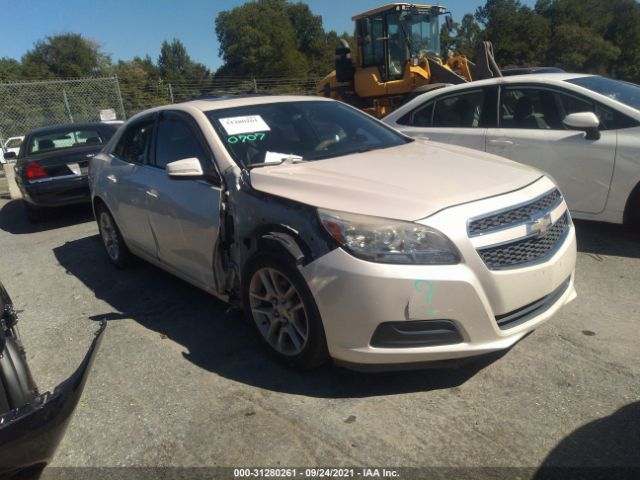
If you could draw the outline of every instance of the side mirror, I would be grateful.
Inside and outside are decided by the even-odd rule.
[[[204,173],[200,162],[197,158],[193,157],[172,162],[166,165],[166,172],[169,177],[173,179],[195,179],[204,178]]]
[[[599,118],[592,112],[576,112],[578,113],[573,113],[566,116],[563,121],[564,125],[570,129],[585,131],[586,133],[586,139],[591,140],[598,140],[600,137],[600,133],[598,129],[600,122]]]
[[[4,156],[5,160],[14,159],[18,158],[17,157],[16,153],[13,151],[8,151],[4,153]]]

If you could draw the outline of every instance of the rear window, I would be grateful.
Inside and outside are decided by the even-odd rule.
[[[109,140],[115,131],[113,128],[84,128],[80,129],[68,128],[32,135],[29,140],[29,144],[27,150],[27,154],[31,154],[65,149],[79,147],[84,147],[94,145],[103,145]]]

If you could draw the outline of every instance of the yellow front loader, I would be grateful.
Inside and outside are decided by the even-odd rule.
[[[440,17],[444,16],[450,28],[452,22],[445,7],[404,3],[393,3],[354,16],[357,50],[355,62],[349,44],[344,39],[336,52],[335,69],[317,84],[317,94],[344,101],[379,117],[384,116],[416,95],[446,84],[456,84],[501,75],[494,60],[491,45],[487,42],[481,44],[479,50],[479,61],[476,65],[462,55],[451,55],[443,60],[440,56]]]

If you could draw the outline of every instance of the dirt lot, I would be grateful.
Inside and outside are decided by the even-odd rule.
[[[58,466],[441,466],[537,467],[541,465],[640,466],[640,390],[639,333],[640,238],[612,225],[578,222],[579,251],[577,273],[578,299],[499,359],[455,369],[365,375],[331,367],[303,374],[282,369],[265,356],[238,314],[227,312],[225,304],[144,262],[127,271],[117,271],[106,261],[90,211],[81,207],[52,213],[39,227],[27,224],[21,201],[0,199],[0,276],[20,311],[22,332],[32,370],[42,390],[51,388],[72,372],[84,354],[99,320],[108,319],[108,328],[82,400],[54,462]]]

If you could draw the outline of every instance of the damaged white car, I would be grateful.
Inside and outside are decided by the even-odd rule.
[[[133,116],[91,162],[89,175],[94,209],[108,258],[122,268],[134,254],[227,301],[241,305],[265,345],[280,361],[305,369],[332,359],[346,366],[384,368],[474,356],[508,348],[574,298],[575,231],[562,194],[548,177],[536,170],[485,153],[411,139],[355,109],[332,100],[309,97],[252,96],[241,98],[202,99],[153,109]]]

